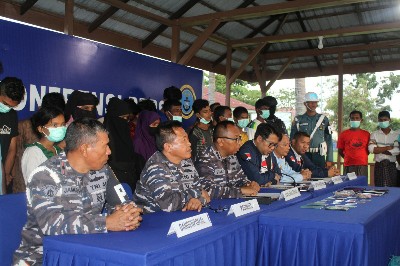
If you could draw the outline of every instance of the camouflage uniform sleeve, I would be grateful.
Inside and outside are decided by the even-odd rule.
[[[223,175],[215,175],[214,170],[223,169],[223,163],[211,153],[206,152],[201,153],[195,163],[195,165],[200,177],[200,181],[205,190],[209,193],[211,198],[235,198],[241,196],[240,189],[232,184],[224,182],[225,177],[226,173],[225,174],[226,168]]]
[[[58,174],[45,166],[40,166],[33,171],[28,181],[27,192],[28,207],[31,214],[35,217],[39,227],[44,235],[76,234],[99,233],[107,232],[106,225],[105,216],[88,214],[83,212],[82,205],[82,198],[79,198],[75,195],[62,195],[62,189]]]
[[[172,183],[168,180],[176,178],[164,167],[158,164],[148,168],[148,173],[146,173],[146,182],[152,197],[159,206],[161,210],[168,212],[174,211],[182,209],[192,196],[186,192],[183,188],[179,189],[176,186],[175,190],[173,186],[177,182]]]
[[[326,161],[333,162],[333,148],[332,135],[328,127],[330,127],[329,120],[326,116],[325,118],[326,122],[325,120],[327,126],[326,126],[324,134],[325,134],[325,138],[327,146],[327,154]]]

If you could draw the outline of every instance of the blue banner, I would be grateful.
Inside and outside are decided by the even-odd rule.
[[[182,105],[184,112],[184,118],[192,120],[194,116],[192,115],[191,104],[196,97],[201,97],[202,81],[202,71],[106,45],[63,34],[3,20],[0,20],[0,79],[9,76],[14,76],[22,79],[27,91],[24,101],[17,107],[19,119],[29,118],[41,103],[42,97],[49,92],[60,92],[67,99],[74,89],[92,93],[99,98],[99,104],[97,108],[99,116],[104,116],[106,106],[110,98],[116,96],[120,98],[132,97],[137,101],[143,98],[151,98],[156,104],[158,109],[162,108],[163,90],[170,86],[176,86],[183,91]],[[192,121],[184,120],[184,124],[192,124]]]

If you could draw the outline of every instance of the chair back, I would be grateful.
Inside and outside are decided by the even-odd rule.
[[[13,254],[18,247],[21,241],[21,235],[22,229],[25,224],[27,220],[27,208],[26,193],[19,193],[17,194],[0,195],[0,259],[1,265],[11,265],[12,263]]]
[[[133,198],[133,193],[131,187],[126,183],[121,183],[121,184],[123,187],[126,193],[130,200],[134,199]]]

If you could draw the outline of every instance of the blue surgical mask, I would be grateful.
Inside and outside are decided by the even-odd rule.
[[[249,123],[249,119],[247,117],[246,119],[242,119],[238,120],[238,126],[241,128],[246,128]]]
[[[270,115],[270,111],[268,110],[261,110],[262,114],[261,112],[261,116],[263,119],[267,119]]]
[[[172,116],[172,120],[175,121],[182,122],[182,116]]]
[[[378,122],[379,127],[383,129],[388,128],[390,124],[390,121],[384,121],[382,122]]]
[[[12,108],[0,102],[0,113],[8,113],[11,109]]]
[[[65,137],[67,128],[66,126],[62,126],[60,127],[55,127],[57,128],[51,127],[47,128],[49,131],[49,135],[44,134],[49,141],[54,142],[58,142],[62,141]]]
[[[353,128],[359,128],[360,126],[360,122],[362,121],[350,121],[350,127]]]
[[[212,121],[211,120],[207,120],[202,117],[200,119],[200,123],[204,124],[208,124]]]

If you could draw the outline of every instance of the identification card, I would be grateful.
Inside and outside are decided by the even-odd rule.
[[[355,172],[350,172],[352,173],[347,173],[347,176],[349,180],[353,180],[357,178],[357,174],[356,176]]]
[[[172,222],[169,230],[167,234],[168,235],[170,235],[176,233],[177,237],[179,238],[190,234],[198,231],[212,226],[211,220],[210,219],[208,213],[204,213],[199,215],[194,216],[184,219],[178,221]]]
[[[314,191],[315,191],[326,188],[326,183],[324,181],[320,180],[321,181],[312,181],[311,183],[312,188],[313,186]]]
[[[232,205],[231,206],[227,215],[234,214],[236,218],[237,217],[253,212],[260,210],[260,208],[257,199],[254,199]]]
[[[343,182],[342,178],[340,177],[342,176],[334,176],[336,177],[332,177],[332,179],[331,179],[334,184],[338,184]]]
[[[280,199],[285,199],[283,200],[288,201],[300,196],[301,196],[299,189],[296,187],[289,189],[281,192]]]

